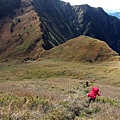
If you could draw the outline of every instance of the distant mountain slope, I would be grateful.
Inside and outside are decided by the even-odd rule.
[[[74,23],[73,21],[78,18],[77,17],[75,12],[72,8],[69,3],[65,3],[60,1],[61,0],[33,0],[34,2],[33,4],[36,11],[40,17],[41,24],[40,26],[42,29],[43,34],[44,32],[44,42],[43,47],[47,50],[52,48],[53,47],[65,42],[66,41],[72,38],[79,36],[79,32],[78,31],[76,28],[77,21]]]
[[[58,0],[19,0],[13,1],[15,0],[10,0],[9,1],[6,5],[8,8],[4,8],[5,4],[1,7],[8,10],[9,7],[8,6],[16,13],[11,15],[11,11],[6,14],[4,14],[0,20],[0,60],[4,59],[15,58],[25,58],[25,60],[30,59],[35,59],[40,58],[43,53],[47,50],[64,43],[73,38],[75,38],[81,35],[91,36],[91,37],[99,39],[106,42],[112,49],[119,53],[120,53],[120,48],[119,50],[120,42],[120,20],[115,17],[112,17],[105,13],[102,8],[93,8],[88,5],[72,6],[68,3]],[[2,1],[3,3],[7,2],[8,0],[4,0],[4,2]],[[14,5],[16,5],[17,4],[16,8]]]
[[[107,61],[118,60],[120,59],[119,55],[108,46],[105,42],[85,36],[80,36],[76,38],[70,40],[65,43],[53,48],[52,49],[45,52],[45,54],[43,54],[43,57],[51,59],[54,59],[66,61],[85,62],[98,62]]]
[[[111,48],[119,53],[120,53],[120,48],[119,50],[120,42],[120,20],[114,17],[110,16],[101,8],[96,8],[90,7],[90,6],[85,4],[85,5],[72,6],[68,3],[63,2],[59,0],[48,0],[50,1],[42,0],[32,0],[34,1],[33,4],[35,8],[36,11],[40,17],[41,23],[42,32],[44,33],[44,42],[43,46],[46,50],[65,42],[66,41],[72,38],[74,38],[80,35],[85,35],[105,41]]]
[[[80,30],[81,32],[82,30],[82,34],[85,35],[105,41],[111,48],[119,53],[120,53],[120,48],[119,50],[120,42],[120,33],[119,35],[120,29],[120,20],[114,17],[110,16],[106,13],[104,12],[102,8],[93,8],[87,5],[82,5],[80,6],[76,6],[74,7],[76,12],[77,12],[79,20]]]
[[[114,16],[120,19],[120,12],[117,12],[113,13],[108,13],[112,16]]]
[[[33,7],[29,1],[30,0],[22,0],[21,6],[20,9],[15,10],[16,13],[17,14],[12,17],[14,18],[5,17],[5,18],[0,20],[0,60],[4,60],[7,61],[10,59],[16,58],[23,59],[33,59],[39,56],[40,53],[45,50],[42,47],[43,40],[42,39],[42,33],[39,26],[40,24],[39,18],[33,8]]]

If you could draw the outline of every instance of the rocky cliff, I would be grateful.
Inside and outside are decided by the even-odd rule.
[[[34,0],[34,6],[36,11],[40,17],[41,24],[40,27],[41,27],[44,34],[44,42],[43,46],[45,49],[49,49],[53,47],[63,43],[68,40],[74,37],[76,37],[80,35],[78,31],[76,29],[76,21],[75,23],[73,22],[76,18],[77,17],[75,12],[72,7],[71,7],[69,3],[60,2],[59,0],[52,0],[46,1],[48,0],[44,0],[38,1],[40,0]]]

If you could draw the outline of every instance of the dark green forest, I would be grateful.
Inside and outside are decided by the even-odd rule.
[[[15,9],[16,9],[20,8],[21,2],[21,0],[0,0],[0,19],[7,16],[14,16],[12,15],[16,14],[14,10]]]

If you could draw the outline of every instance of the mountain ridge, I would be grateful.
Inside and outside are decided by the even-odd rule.
[[[106,13],[104,12],[102,8],[92,8],[91,6],[87,5],[76,6],[72,6],[68,3],[63,2],[59,0],[51,0],[47,1],[43,0],[39,1],[40,0],[21,0],[21,2],[20,9],[15,9],[16,14],[14,14],[12,18],[7,17],[3,19],[1,19],[0,24],[0,47],[1,45],[0,52],[0,57],[1,59],[10,58],[19,58],[21,57],[26,59],[24,60],[31,59],[35,59],[40,58],[43,53],[48,50],[49,50],[54,47],[64,43],[73,38],[75,38],[81,35],[91,36],[91,37],[99,39],[106,42],[111,48],[119,53],[118,47],[119,45],[119,40],[117,40],[119,37],[118,32],[119,34],[119,20],[113,17],[111,17]],[[115,39],[114,38],[114,34],[116,34]],[[111,30],[106,30],[109,28]],[[107,37],[106,41],[104,39]],[[111,31],[111,33],[107,32]],[[114,30],[111,29],[114,28]],[[94,16],[92,15],[95,14]],[[96,23],[95,21],[96,18]],[[105,30],[102,29],[104,28]],[[99,34],[102,33],[104,34]]]
[[[110,14],[112,16],[114,16],[120,19],[120,12],[115,12],[113,13],[107,13]]]
[[[111,16],[110,16],[101,8],[95,8],[91,7],[88,5],[82,5],[72,6],[68,3],[62,2],[58,2],[59,0],[58,1],[54,1],[54,4],[60,4],[58,8],[57,9],[54,7],[49,8],[49,11],[46,13],[42,7],[42,6],[37,7],[37,5],[36,4],[36,8],[40,8],[42,9],[42,12],[40,12],[41,10],[37,9],[36,12],[38,13],[39,10],[39,15],[40,17],[41,15],[42,23],[45,29],[44,32],[47,33],[47,36],[46,36],[44,41],[47,43],[47,47],[45,43],[44,45],[45,47],[43,48],[48,49],[49,49],[55,45],[55,46],[58,45],[58,44],[61,39],[61,37],[65,41],[70,40],[68,39],[74,38],[81,35],[85,35],[105,41],[111,48],[119,53],[120,53],[119,49],[120,39],[120,34],[119,36],[120,27],[119,29],[120,24],[120,20]],[[41,14],[45,14],[47,18],[47,14],[48,14],[50,10],[52,14],[53,9],[54,11],[56,10],[59,15],[59,19],[57,16],[55,11],[54,14],[51,15],[52,18],[55,18],[53,23],[52,21],[53,20],[48,17],[47,19]],[[51,45],[47,39],[51,39],[49,40],[52,41],[53,45]],[[46,5],[46,2],[45,4],[44,0],[42,4]],[[58,31],[55,30],[56,28],[53,27],[57,26],[57,29]],[[54,34],[54,33],[58,35],[57,38]],[[62,25],[64,25],[64,30],[62,26]],[[52,37],[53,35],[54,39],[52,39],[51,35]],[[49,22],[46,20],[49,19]],[[61,33],[62,33],[62,35],[58,34]],[[47,25],[44,26],[44,23],[45,24]],[[57,41],[58,43],[54,42]],[[49,33],[50,31],[50,35]]]

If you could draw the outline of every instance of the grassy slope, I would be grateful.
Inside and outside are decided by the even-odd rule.
[[[106,61],[117,60],[119,59],[118,54],[114,51],[104,42],[97,39],[94,39],[90,37],[84,36],[79,36],[79,37],[72,39],[63,44],[53,48],[54,49],[52,49],[48,51],[46,51],[45,57],[47,58],[58,59],[66,61],[71,61],[80,62],[78,61],[87,62],[99,62]]]
[[[43,50],[41,46],[42,44],[42,33],[39,26],[40,24],[39,18],[36,13],[33,9],[33,8],[29,2],[29,0],[22,0],[22,5],[20,9],[16,10],[16,14],[18,15],[13,17],[15,18],[4,18],[4,20],[2,21],[0,21],[0,23],[2,26],[2,27],[1,31],[0,36],[2,36],[2,40],[0,40],[0,47],[1,45],[0,52],[0,58],[1,60],[14,58],[29,57],[37,57],[39,53],[38,51],[42,52],[41,51]],[[11,28],[13,28],[13,33],[10,32],[10,30],[12,22],[16,25],[15,26]],[[24,12],[22,13],[21,14],[21,10],[22,8]],[[20,19],[20,22],[18,22],[18,19]],[[7,22],[4,22],[5,21]]]
[[[0,108],[0,118],[5,119],[22,119],[31,120],[35,119],[46,120],[65,120],[74,118],[74,120],[103,120],[107,119],[111,120],[115,120],[119,119],[120,110],[120,93],[119,95],[120,87],[120,73],[119,75],[120,67],[120,62],[110,61],[112,62],[104,62],[97,64],[88,64],[69,62],[64,62],[52,60],[48,59],[48,60],[43,59],[43,60],[36,62],[37,61],[31,62],[32,61],[25,63],[21,64],[17,63],[1,63],[0,66]],[[88,108],[83,107],[82,103],[84,103],[88,99],[86,94],[90,90],[93,85],[97,86],[101,89],[102,96],[97,99],[98,102],[92,103],[90,107]],[[90,81],[90,86],[86,88],[85,83],[86,79]],[[79,116],[76,115],[79,114]]]

